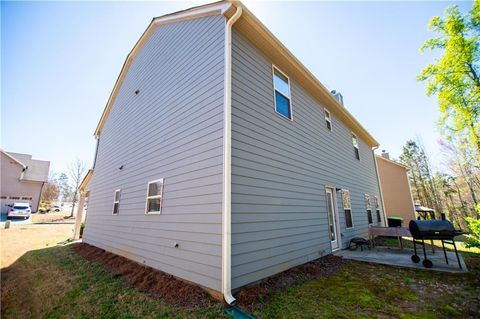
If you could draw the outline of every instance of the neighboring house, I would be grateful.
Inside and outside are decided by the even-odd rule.
[[[152,22],[127,58],[95,132],[98,145],[93,168],[82,184],[83,194],[89,193],[88,213],[83,241],[222,293],[228,303],[233,302],[232,290],[345,247],[353,236],[367,237],[369,225],[385,225],[373,149],[379,144],[341,104],[341,95],[332,95],[240,2],[219,2],[156,18]]]
[[[40,200],[43,184],[48,181],[48,177],[50,162],[46,161],[32,159],[32,155],[8,152],[1,151],[1,202],[1,212],[6,213],[10,207],[7,206],[16,202],[29,203],[32,207],[32,211],[36,212],[38,208]]]
[[[383,152],[381,155],[377,155],[377,164],[385,210],[387,217],[401,217],[403,220],[403,226],[408,226],[408,222],[413,219],[415,219],[415,208],[412,195],[408,177],[408,167],[391,160],[388,153]]]

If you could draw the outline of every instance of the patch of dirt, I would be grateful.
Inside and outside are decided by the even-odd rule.
[[[12,224],[9,229],[0,228],[1,246],[1,254],[0,267],[3,268],[8,267],[24,254],[29,251],[57,245],[60,242],[62,242],[73,236],[74,224],[37,224],[21,225],[21,226]]]
[[[74,250],[86,259],[103,265],[129,285],[134,286],[153,297],[157,297],[173,305],[191,308],[202,308],[220,302],[197,285],[182,280],[153,268],[142,265],[123,257],[88,244],[83,243],[73,245]],[[307,281],[321,278],[335,274],[348,262],[337,256],[329,255],[296,267],[242,288],[235,296],[238,306],[250,312],[255,308],[264,304],[277,293],[290,287]]]
[[[70,213],[66,212],[54,212],[50,213],[46,213],[44,214],[40,213],[32,214],[31,216],[33,224],[34,223],[60,223],[67,222],[74,223],[75,219],[74,218],[70,218]]]
[[[202,288],[150,267],[144,266],[126,258],[106,251],[88,244],[83,243],[74,245],[74,250],[86,259],[103,265],[109,269],[114,275],[120,278],[129,285],[133,286],[153,297],[155,297],[177,306],[192,308],[205,308],[214,303],[220,302],[215,299]]]
[[[258,282],[248,285],[241,289],[235,296],[237,300],[237,305],[249,312],[256,308],[260,307],[268,302],[275,294],[288,288],[308,281],[323,278],[337,273],[349,262],[337,256],[330,255],[325,256],[310,262],[290,269],[276,275],[263,279]]]

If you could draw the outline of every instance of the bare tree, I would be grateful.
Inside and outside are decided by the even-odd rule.
[[[76,202],[78,199],[79,186],[82,181],[87,170],[87,165],[79,159],[77,157],[70,165],[68,169],[68,174],[71,184],[74,193],[72,199],[72,206],[71,213],[69,218],[73,217]]]

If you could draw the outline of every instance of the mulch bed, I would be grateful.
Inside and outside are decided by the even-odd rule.
[[[136,262],[88,244],[83,243],[72,246],[74,250],[86,259],[103,265],[111,271],[114,275],[119,277],[129,285],[133,286],[151,296],[162,300],[170,304],[182,307],[191,308],[205,308],[219,302],[199,286],[180,280],[173,276],[146,266],[141,265]]]
[[[250,312],[259,307],[269,302],[272,297],[279,292],[283,291],[287,288],[312,280],[323,278],[338,273],[339,270],[349,262],[340,257],[332,255],[325,256],[310,262],[290,269],[270,277],[266,278],[242,288],[235,296],[237,300],[237,305],[243,309]]]
[[[219,302],[202,288],[150,267],[144,266],[128,259],[88,244],[83,243],[73,245],[74,250],[86,259],[106,266],[114,275],[119,277],[125,282],[152,296],[177,306],[192,308],[204,308]],[[337,256],[328,255],[302,265],[295,267],[242,288],[235,296],[238,306],[245,310],[250,311],[265,304],[277,293],[287,288],[307,281],[321,278],[335,274],[348,262]]]

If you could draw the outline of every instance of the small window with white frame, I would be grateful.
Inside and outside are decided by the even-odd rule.
[[[289,78],[282,72],[273,65],[273,79],[274,95],[275,111],[281,115],[291,120],[292,116],[291,95]]]
[[[360,160],[359,149],[359,145],[357,136],[353,133],[352,134],[352,142],[354,149],[354,154],[356,159],[359,160]]]
[[[349,191],[344,189],[343,191],[342,189],[342,198],[345,216],[346,229],[347,228],[353,228],[353,221],[351,207],[351,202],[350,195]]]
[[[371,207],[370,195],[369,194],[365,194],[365,203],[367,215],[368,223],[369,225],[374,223],[373,222]]]
[[[119,211],[119,207],[120,199],[121,190],[119,189],[114,191],[114,200],[112,213],[113,215],[117,215]]]
[[[374,200],[376,211],[377,223],[381,223],[381,215],[380,210],[379,201],[377,196],[374,196]]]
[[[160,214],[162,209],[163,194],[164,182],[164,178],[149,182],[148,181],[147,191],[146,210],[146,214]]]
[[[324,109],[324,113],[326,126],[329,131],[332,131],[332,125],[331,116],[330,112],[326,109]]]

